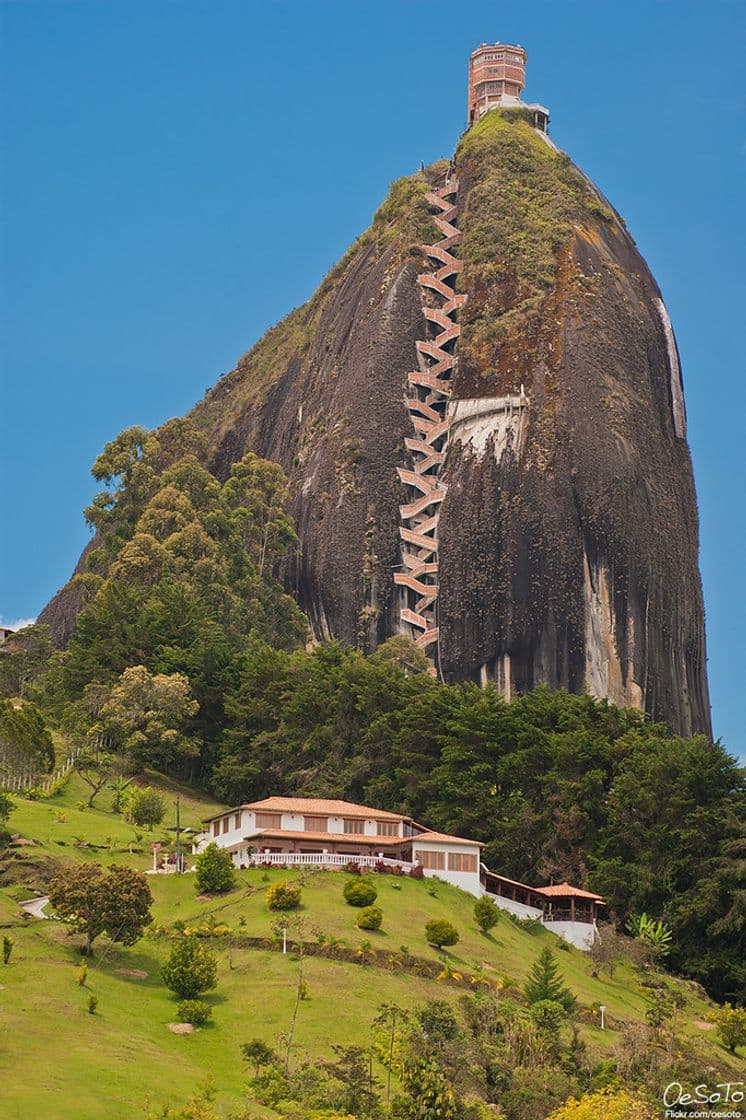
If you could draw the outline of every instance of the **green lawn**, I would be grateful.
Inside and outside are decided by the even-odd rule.
[[[51,858],[64,861],[96,859],[103,863],[117,862],[125,858],[127,863],[142,868],[150,867],[152,863],[150,844],[154,841],[173,841],[175,835],[176,797],[180,798],[181,827],[197,829],[202,819],[220,810],[220,805],[205,797],[197,797],[194,791],[153,774],[152,781],[160,790],[167,806],[163,823],[150,830],[127,824],[120,815],[111,811],[111,792],[105,789],[97,797],[94,809],[77,807],[86,804],[91,791],[77,774],[73,774],[64,786],[49,798],[35,801],[14,797],[16,807],[9,821],[9,830],[34,840]],[[98,846],[94,849],[78,846],[80,841]]]
[[[0,968],[0,1077],[3,1120],[21,1120],[38,1113],[60,1120],[135,1120],[149,1094],[155,1102],[182,1100],[210,1074],[219,1090],[219,1104],[226,1113],[238,1103],[244,1078],[239,1044],[255,1036],[275,1045],[290,1019],[298,965],[291,955],[235,947],[218,940],[219,986],[212,996],[215,1023],[188,1036],[175,1036],[167,1027],[176,1017],[176,1002],[159,982],[159,971],[169,940],[145,938],[131,949],[117,949],[101,938],[83,990],[76,983],[79,939],[54,922],[21,919],[18,907],[24,885],[0,889],[0,923],[15,941],[10,965]],[[613,978],[592,979],[589,958],[575,949],[564,951],[550,932],[519,929],[504,914],[490,936],[482,936],[473,922],[473,898],[444,883],[374,875],[384,919],[382,931],[362,933],[355,926],[356,911],[342,899],[344,872],[315,872],[307,877],[300,913],[312,939],[319,930],[354,947],[364,938],[394,954],[405,945],[410,953],[436,960],[438,953],[424,941],[424,924],[431,917],[447,917],[460,930],[461,940],[447,955],[453,967],[468,975],[479,963],[493,975],[521,983],[543,944],[552,945],[566,982],[584,1006],[604,1003],[613,1021],[642,1018],[647,1004],[637,976],[628,968],[619,969]],[[465,988],[371,966],[308,957],[305,964],[310,997],[301,1004],[293,1056],[329,1056],[332,1042],[367,1043],[378,1004],[391,1001],[411,1008],[429,997],[457,1000]],[[10,827],[38,841],[28,852],[63,860],[97,858],[147,866],[149,854],[126,851],[134,830],[109,811],[75,809],[83,793],[76,779],[50,801],[19,802]],[[278,879],[297,878],[294,871],[252,869],[239,873],[239,886],[226,897],[196,898],[194,876],[150,876],[156,922],[162,925],[181,919],[189,926],[212,915],[240,935],[268,935],[276,916],[267,911],[265,889]],[[684,992],[683,1031],[702,1051],[702,1068],[713,1061],[728,1067],[729,1058],[713,1037],[696,1026],[708,1007],[688,986],[668,978]],[[582,1026],[583,1037],[600,1055],[614,1043],[618,1032]],[[214,807],[191,794],[182,814],[186,823],[195,823]],[[74,848],[76,834],[98,844],[113,836],[114,852]],[[100,997],[97,1015],[85,1012],[89,992]],[[135,977],[119,970],[140,970],[148,975]]]

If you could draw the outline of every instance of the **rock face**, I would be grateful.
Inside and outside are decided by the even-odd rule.
[[[460,231],[458,292],[467,295],[457,314],[462,336],[456,341],[439,476],[446,490],[438,524],[438,668],[446,680],[492,680],[509,694],[543,682],[642,708],[683,734],[710,731],[696,505],[676,344],[660,292],[618,215],[571,163],[518,111],[492,110],[463,137],[450,172],[459,182],[454,221]],[[288,475],[301,546],[284,577],[308,615],[315,638],[333,637],[369,650],[402,628],[403,589],[393,581],[402,564],[399,505],[410,500],[396,470],[412,464],[408,373],[428,368],[416,344],[442,330],[423,312],[429,301],[417,279],[431,264],[420,249],[440,237],[426,195],[443,184],[449,166],[442,164],[395,184],[373,223],[305,306],[276,326],[211,390],[191,415],[209,438],[212,469],[221,479],[247,449],[279,462]],[[76,607],[69,584],[43,612],[62,641]]]

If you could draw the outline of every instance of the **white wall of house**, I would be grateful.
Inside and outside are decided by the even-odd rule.
[[[493,894],[491,892],[482,890],[497,906],[511,912],[522,919],[542,917],[542,910],[538,908],[501,896]]]
[[[346,818],[340,815],[322,814],[307,814],[313,817],[322,817],[327,824],[319,831],[324,831],[342,836],[346,834],[359,835],[375,838],[379,835],[378,828],[378,822],[376,818]],[[281,812],[280,817],[280,828],[284,831],[293,831],[297,832],[310,831],[306,827],[306,814],[300,813]],[[245,810],[246,816],[246,829],[253,831],[258,827],[256,821],[257,812],[253,810]],[[346,833],[345,824],[346,819],[362,822],[362,832]],[[402,836],[402,822],[391,822],[397,825],[395,835]],[[260,814],[271,811],[258,810]]]
[[[552,921],[545,926],[550,931],[576,947],[584,951],[589,951],[597,935],[595,923],[586,922]]]
[[[442,879],[478,897],[482,892],[479,871],[479,850],[477,846],[455,842],[429,841],[425,835],[420,842],[416,836],[412,842],[413,860],[423,865],[424,877]],[[459,869],[462,855],[466,857],[474,864],[474,871]],[[441,859],[433,858],[433,853],[437,853]],[[433,866],[442,861],[442,866]]]

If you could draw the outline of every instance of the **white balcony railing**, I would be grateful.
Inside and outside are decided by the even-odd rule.
[[[407,873],[417,864],[387,857],[380,857],[363,855],[357,856],[333,853],[254,852],[245,862],[252,866],[271,865],[299,866],[344,867],[353,862],[361,867],[375,868],[379,864],[393,868],[398,868]]]

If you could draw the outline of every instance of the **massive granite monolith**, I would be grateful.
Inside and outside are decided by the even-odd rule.
[[[401,629],[402,588],[393,581],[402,564],[400,507],[408,498],[397,470],[411,462],[412,419],[406,404],[411,371],[426,367],[416,344],[441,329],[423,314],[429,300],[417,278],[432,265],[422,248],[440,237],[427,196],[451,175],[458,181],[455,223],[460,231],[457,291],[467,297],[457,316],[461,327],[449,387],[448,428],[438,473],[445,489],[438,524],[438,648],[429,650],[445,680],[492,680],[509,694],[546,683],[644,709],[682,734],[710,731],[702,594],[698,566],[698,521],[677,348],[661,294],[620,217],[521,109],[494,109],[464,135],[451,168],[445,162],[395,184],[372,224],[307,303],[270,331],[191,413],[209,439],[211,468],[221,478],[248,449],[280,462],[289,477],[301,548],[284,577],[306,612],[315,638],[334,638],[369,650]],[[68,636],[76,608],[74,587],[68,585],[43,612],[60,643]]]

